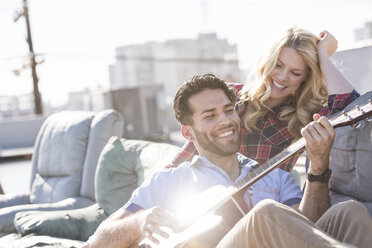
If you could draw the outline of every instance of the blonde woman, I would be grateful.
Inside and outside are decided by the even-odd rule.
[[[300,130],[311,121],[314,113],[328,116],[341,110],[359,95],[349,82],[336,67],[329,58],[337,50],[337,41],[328,31],[322,31],[319,37],[306,30],[294,27],[287,30],[283,36],[272,47],[266,55],[262,58],[256,74],[256,80],[253,88],[247,85],[242,88],[243,84],[234,84],[239,99],[236,106],[243,123],[241,144],[239,152],[248,157],[262,163],[277,154],[294,141],[301,137]],[[182,162],[191,159],[196,152],[193,142],[187,142],[181,151],[171,163],[170,167],[178,166]],[[298,157],[294,157],[280,167],[287,171],[291,171]]]

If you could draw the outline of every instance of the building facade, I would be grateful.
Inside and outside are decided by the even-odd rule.
[[[229,43],[226,39],[219,39],[215,33],[204,33],[198,35],[197,39],[186,39],[170,40],[162,42],[151,42],[135,45],[128,45],[116,48],[116,63],[109,68],[110,82],[112,88],[130,88],[154,85],[162,85],[164,90],[162,103],[157,103],[167,109],[165,116],[167,128],[171,130],[178,130],[179,127],[174,118],[171,105],[174,95],[182,83],[187,79],[193,76],[208,73],[212,73],[228,81],[241,82],[244,80],[244,74],[239,66],[237,46]]]
[[[362,28],[355,29],[354,32],[355,41],[358,41],[372,38],[372,21],[370,22],[366,22]]]

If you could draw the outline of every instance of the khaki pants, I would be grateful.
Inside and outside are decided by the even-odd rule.
[[[221,248],[258,247],[293,247],[297,248],[302,247],[314,247],[318,248],[323,247],[372,247],[372,219],[363,204],[353,201],[349,201],[337,204],[331,207],[315,224],[305,217],[289,207],[271,200],[263,200],[258,204],[226,234],[217,247]]]

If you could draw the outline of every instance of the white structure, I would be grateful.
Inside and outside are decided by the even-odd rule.
[[[354,30],[354,36],[356,41],[358,41],[367,39],[372,38],[372,21],[364,24],[364,27],[357,29]]]
[[[338,51],[332,56],[332,60],[336,63],[337,66],[349,80],[353,85],[358,92],[362,94],[372,90],[372,22],[365,23],[363,28],[355,29],[354,32],[356,42],[352,46]]]
[[[360,93],[364,93],[372,90],[372,39],[357,42],[351,47],[337,52],[332,56],[332,60],[335,61],[337,66],[349,80],[353,85]]]
[[[70,92],[68,96],[68,101],[65,107],[63,108],[70,110],[77,110],[96,111],[100,111],[104,110],[107,106],[105,104],[104,93],[106,92],[100,87],[98,87],[94,89],[90,88],[86,88],[85,90],[80,91]]]
[[[218,39],[215,33],[199,34],[198,39],[190,39],[170,40],[163,42],[151,42],[135,45],[129,45],[116,48],[116,57],[117,61],[115,65],[110,66],[110,80],[113,88],[128,88],[149,85],[163,85],[165,95],[172,98],[179,86],[187,79],[195,75],[207,73],[213,73],[229,81],[242,82],[243,80],[242,73],[239,67],[237,49],[236,45],[230,45],[226,39]]]

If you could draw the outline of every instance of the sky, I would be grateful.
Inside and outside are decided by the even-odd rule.
[[[230,44],[237,44],[241,69],[245,70],[254,66],[263,50],[267,41],[275,34],[294,25],[311,31],[316,34],[325,29],[335,35],[339,42],[339,49],[350,46],[354,41],[354,29],[363,27],[366,22],[372,21],[372,0],[234,0],[29,0],[28,3],[34,49],[39,61],[43,61],[37,68],[39,79],[39,88],[45,101],[52,105],[62,104],[66,100],[68,92],[100,87],[105,89],[109,87],[108,65],[115,63],[115,48],[124,45],[144,43],[150,41],[164,41],[170,39],[196,39],[199,32],[216,32],[219,38],[228,40]],[[23,17],[14,23],[15,12],[22,10],[22,0],[0,0],[0,95],[16,95],[32,93],[32,80],[30,70],[25,66],[28,62],[28,47],[25,40],[26,34],[25,21]],[[21,73],[17,77],[13,70],[17,70]]]

